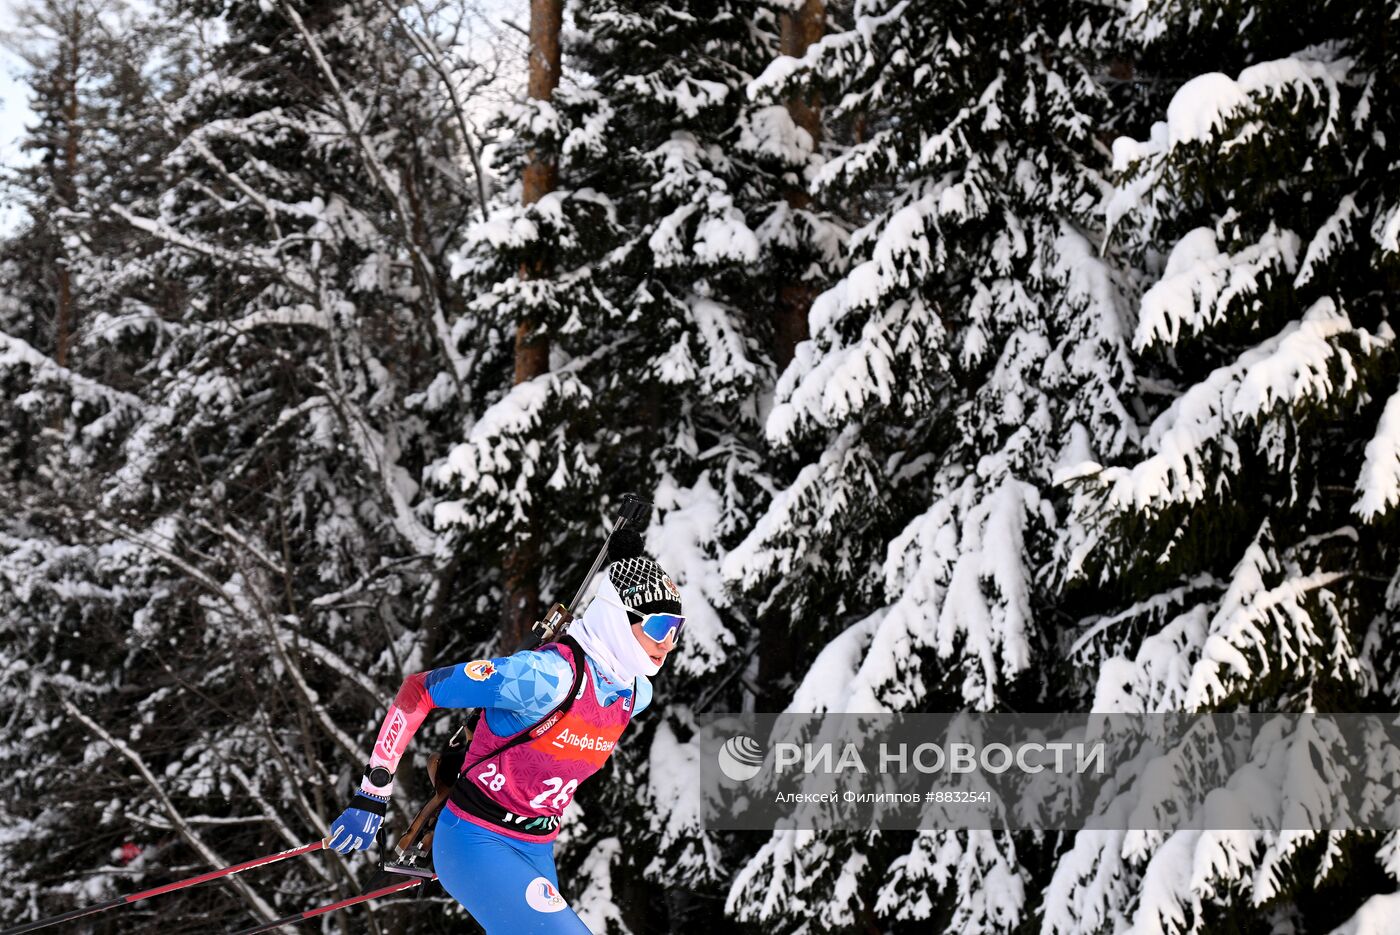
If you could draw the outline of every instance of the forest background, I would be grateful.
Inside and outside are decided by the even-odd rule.
[[[1400,837],[1393,833],[707,833],[698,820],[695,715],[715,711],[1390,711],[1400,702],[1400,362],[1393,325],[1400,266],[1400,3],[1395,0],[939,0],[545,0],[479,7],[473,0],[30,0],[6,36],[33,114],[3,188],[16,219],[0,244],[0,918],[11,924],[322,837],[359,775],[373,731],[404,674],[510,648],[545,604],[573,593],[624,491],[655,501],[648,546],[680,583],[689,620],[685,645],[658,679],[657,701],[573,808],[558,850],[564,893],[596,932],[1383,932],[1400,916]],[[185,933],[297,911],[356,891],[372,861],[319,855],[104,915],[83,931]],[[462,932],[461,910],[439,893],[325,918],[325,932]],[[389,820],[399,822],[427,789],[417,766],[452,726],[440,715],[421,732]],[[1317,739],[1281,735],[1275,765]]]

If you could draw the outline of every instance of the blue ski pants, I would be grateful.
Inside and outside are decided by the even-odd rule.
[[[489,935],[589,935],[589,931],[559,892],[552,844],[520,841],[472,823],[444,808],[437,820],[432,848],[434,867],[444,888],[481,924]]]

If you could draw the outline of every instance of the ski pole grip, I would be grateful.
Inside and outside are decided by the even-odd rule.
[[[589,584],[606,561],[609,543],[613,533],[624,526],[636,526],[644,528],[652,506],[650,502],[632,493],[627,493],[622,496],[618,520],[609,534],[573,599],[564,609],[571,615],[576,612]]]
[[[622,496],[618,527],[625,525],[645,525],[645,518],[649,516],[652,506],[650,502],[633,493],[627,493]]]

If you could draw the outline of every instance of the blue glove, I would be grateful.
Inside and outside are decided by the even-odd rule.
[[[388,798],[373,795],[363,792],[356,792],[349,805],[333,823],[326,845],[328,849],[344,855],[356,850],[369,848],[375,839],[387,809]]]

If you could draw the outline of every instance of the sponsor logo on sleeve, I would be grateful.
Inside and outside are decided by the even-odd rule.
[[[473,680],[482,681],[486,680],[496,673],[497,669],[491,660],[484,659],[482,660],[475,660],[468,663],[464,667],[466,675]]]
[[[543,877],[539,876],[530,881],[526,888],[526,901],[530,908],[543,913],[559,912],[566,908],[566,902],[555,886]]]
[[[384,758],[391,761],[396,760],[399,755],[397,748],[407,724],[407,720],[404,714],[399,708],[395,707],[391,711],[389,722],[379,743],[379,751]]]

